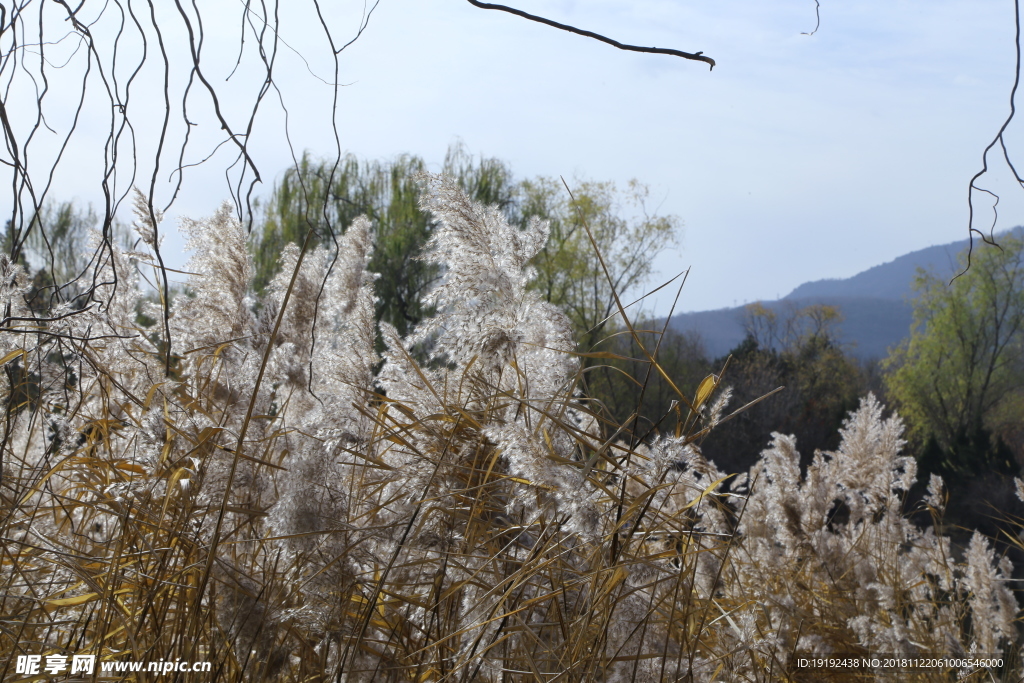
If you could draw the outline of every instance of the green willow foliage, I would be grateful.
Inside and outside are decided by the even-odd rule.
[[[32,273],[32,290],[29,296],[30,306],[35,310],[45,310],[61,302],[71,301],[92,283],[81,281],[81,276],[85,273],[88,260],[87,242],[90,230],[98,229],[99,218],[91,208],[84,209],[68,201],[58,203],[48,202],[32,216],[24,245],[19,258],[20,264]],[[15,236],[9,225],[3,236],[3,251],[10,254]],[[124,237],[122,228],[120,238]]]
[[[474,201],[497,208],[509,223],[525,230],[532,219],[548,221],[550,238],[531,263],[539,275],[532,285],[546,300],[564,308],[572,321],[582,348],[589,349],[604,337],[603,330],[610,323],[615,330],[613,288],[625,297],[650,278],[654,257],[677,242],[681,223],[677,217],[647,214],[648,188],[633,180],[624,193],[608,182],[573,182],[574,202],[561,182],[547,177],[517,182],[507,164],[494,158],[475,158],[459,143],[449,149],[441,169]],[[370,268],[379,274],[377,316],[405,335],[430,312],[422,302],[440,274],[436,265],[419,258],[434,229],[431,219],[419,206],[426,163],[419,157],[405,154],[391,161],[361,161],[349,154],[337,164],[312,159],[307,155],[279,181],[264,208],[251,245],[255,269],[255,290],[261,294],[278,269],[278,259],[286,244],[301,244],[311,228],[313,244],[335,245],[342,228],[360,215],[368,215],[374,226],[376,248]],[[596,254],[604,257],[604,268]]]
[[[424,295],[437,280],[439,273],[436,265],[418,258],[431,235],[431,217],[420,208],[422,185],[420,178],[426,171],[426,163],[417,156],[403,155],[391,161],[361,161],[353,155],[347,155],[337,163],[313,160],[307,153],[296,167],[288,170],[277,184],[263,211],[261,224],[256,227],[251,247],[255,270],[254,288],[261,294],[279,269],[279,257],[287,244],[302,245],[308,231],[312,230],[312,246],[325,243],[333,250],[341,233],[356,217],[364,215],[370,218],[374,227],[376,248],[369,268],[378,275],[376,318],[392,325],[404,336],[430,312],[423,304]],[[443,173],[455,178],[463,189],[475,200],[507,210],[512,208],[516,189],[508,166],[495,159],[484,158],[476,162],[459,144],[450,148],[443,166]]]
[[[654,259],[663,251],[678,243],[681,222],[677,217],[652,215],[647,212],[648,188],[635,180],[621,194],[613,183],[584,181],[575,184],[571,198],[562,182],[546,178],[537,178],[521,183],[521,214],[524,219],[537,218],[549,222],[550,239],[532,262],[538,274],[534,287],[549,301],[562,307],[574,324],[581,348],[589,350],[605,337],[605,328],[623,330],[622,320],[618,318],[613,291],[623,296],[634,291],[652,275]]]
[[[1024,237],[1010,233],[1000,240],[1001,249],[983,245],[974,251],[969,269],[951,283],[921,271],[914,284],[918,295],[914,302],[915,327],[910,338],[887,360],[887,390],[911,426],[913,436],[919,443],[934,438],[939,449],[947,452],[947,470],[965,475],[994,463],[968,462],[968,450],[988,451],[988,434],[1006,436],[1010,441],[1024,419]],[[960,265],[966,267],[966,253],[960,255]],[[978,448],[965,448],[974,440]]]

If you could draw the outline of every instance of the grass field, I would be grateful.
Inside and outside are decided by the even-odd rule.
[[[373,247],[365,219],[348,227],[336,252],[289,247],[266,299],[254,306],[245,234],[227,209],[187,226],[194,250],[187,293],[171,302],[167,330],[139,327],[135,263],[148,268],[147,253],[112,252],[94,265],[95,293],[86,306],[50,311],[44,328],[0,333],[0,354],[6,374],[0,489],[0,676],[5,680],[93,680],[86,674],[18,672],[18,657],[94,655],[98,662],[210,662],[210,672],[106,671],[96,675],[124,680],[245,681],[673,681],[1020,680],[1018,610],[1009,565],[980,534],[960,553],[940,533],[908,522],[903,498],[917,476],[914,460],[901,454],[902,424],[869,395],[848,419],[838,451],[818,455],[804,472],[794,439],[777,434],[749,473],[720,472],[698,447],[709,429],[730,429],[728,369],[695,387],[677,387],[678,403],[654,431],[609,422],[602,407],[586,395],[585,369],[601,362],[600,354],[580,354],[565,315],[529,290],[529,260],[544,243],[545,227],[511,228],[496,210],[473,204],[449,181],[434,177],[426,203],[439,222],[429,250],[445,273],[431,300],[439,312],[407,338],[374,321],[374,276],[365,270]],[[888,656],[917,660],[945,657],[933,668],[801,666],[820,658]],[[4,260],[0,292],[15,322],[28,281],[18,267]],[[926,503],[937,521],[946,505],[942,481],[933,477]],[[653,347],[643,352],[651,374],[660,372]],[[964,664],[992,657],[1003,663],[991,669]],[[147,316],[162,321],[160,305],[148,304]]]

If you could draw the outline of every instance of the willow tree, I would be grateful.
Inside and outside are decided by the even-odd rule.
[[[947,454],[946,468],[975,467],[980,463],[962,462],[971,451],[987,451],[983,442],[988,433],[999,433],[1018,424],[1024,416],[1024,269],[1024,235],[1019,231],[1000,239],[1001,248],[991,247],[975,250],[970,269],[951,283],[921,270],[915,281],[916,298],[914,302],[915,325],[910,338],[887,359],[887,388],[911,428],[911,432],[921,443],[932,436]],[[967,253],[960,255],[962,265],[966,266]]]
[[[263,209],[252,243],[255,271],[254,284],[258,293],[262,293],[277,271],[279,254],[288,243],[302,244],[310,229],[312,244],[337,244],[339,234],[359,216],[366,215],[371,221],[375,234],[375,245],[370,270],[380,276],[377,282],[377,318],[393,325],[404,335],[425,316],[423,296],[438,276],[437,265],[418,258],[432,231],[432,220],[420,207],[421,177],[427,169],[423,158],[408,153],[389,160],[362,161],[350,153],[338,161],[316,160],[307,153],[297,165],[287,170],[276,184]],[[493,158],[474,158],[458,143],[448,149],[442,172],[456,179],[474,201],[513,211],[516,190],[511,171],[505,163]]]
[[[650,188],[633,179],[624,192],[610,182],[576,181],[571,191],[560,181],[544,177],[522,182],[521,212],[524,220],[537,216],[549,222],[549,241],[533,262],[538,274],[535,285],[547,300],[564,308],[575,326],[580,345],[587,350],[603,338],[607,328],[621,327],[615,296],[624,305],[631,303],[638,290],[654,274],[654,262],[659,253],[678,244],[682,221],[675,215],[662,216],[648,211],[646,204]]]

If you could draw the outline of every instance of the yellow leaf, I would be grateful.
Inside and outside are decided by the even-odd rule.
[[[99,597],[99,593],[92,592],[80,596],[46,601],[47,604],[53,606],[74,606],[83,604]]]
[[[505,478],[512,481],[523,485],[530,486],[547,490],[552,491],[556,490],[555,488],[550,486],[530,481],[526,479],[515,477],[509,477]]]
[[[12,360],[17,357],[26,355],[25,349],[17,349],[10,352],[0,359],[0,366],[5,365]]]
[[[221,344],[217,347],[213,355],[215,359],[219,356],[223,349],[229,346],[234,342],[229,341]]]
[[[628,571],[620,565],[615,567],[600,588],[595,599],[599,601],[608,595],[623,581],[629,576]]]
[[[144,402],[144,408],[148,410],[152,401],[154,395],[157,389],[164,384],[163,382],[154,384],[148,391],[146,398]]]
[[[697,390],[694,402],[694,409],[697,410],[704,404],[713,392],[717,385],[719,378],[715,374],[710,374],[702,381]]]

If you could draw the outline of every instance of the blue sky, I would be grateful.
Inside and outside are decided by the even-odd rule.
[[[980,168],[981,153],[1005,117],[1013,74],[1013,6],[992,0],[873,0],[821,3],[821,25],[816,34],[814,0],[518,0],[513,6],[636,44],[702,51],[719,62],[715,69],[674,57],[628,53],[499,12],[479,10],[463,0],[381,0],[361,38],[340,55],[338,126],[341,148],[366,158],[387,158],[407,151],[439,164],[448,145],[460,138],[471,151],[507,160],[519,177],[546,175],[648,183],[660,211],[680,216],[685,225],[680,248],[659,258],[655,265],[664,279],[692,265],[679,310],[700,310],[783,296],[802,282],[827,277],[845,277],[909,251],[966,237],[968,179]],[[282,6],[281,39],[276,78],[289,111],[289,137],[294,151],[333,154],[329,86],[333,69],[311,5],[298,1]],[[208,2],[206,55],[215,81],[228,90],[222,101],[227,118],[238,128],[261,74],[246,59],[230,83],[223,83],[237,57],[241,1]],[[54,196],[96,201],[95,163],[106,118],[86,116],[70,150],[71,170],[61,171]],[[224,146],[205,166],[190,169],[165,226],[172,226],[177,215],[209,215],[228,194],[223,168],[233,157]],[[250,150],[264,177],[263,193],[292,158],[276,93],[271,93],[254,127]],[[138,149],[152,149],[161,107],[158,72],[150,71],[135,89]],[[1024,198],[999,163],[986,186],[1001,191],[1000,229],[1024,222]],[[185,162],[206,157],[222,137],[201,97],[195,95],[193,141]],[[358,30],[364,3],[332,2],[327,22],[346,41]],[[180,238],[169,234],[164,247],[171,266],[185,262]],[[184,37],[170,15],[162,19],[172,54]],[[1024,162],[1024,136],[1016,125],[1006,138]],[[172,195],[165,160],[156,192],[165,202]],[[69,107],[54,93],[55,119]],[[651,308],[662,314],[670,301],[662,297]],[[139,178],[152,172],[143,161]]]

